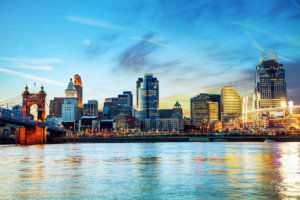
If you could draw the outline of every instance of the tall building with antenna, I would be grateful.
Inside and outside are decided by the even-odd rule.
[[[82,83],[80,75],[76,74],[75,76],[74,74],[74,85],[77,91],[78,105],[78,107],[82,108],[83,106],[83,92]]]
[[[259,93],[260,98],[259,100],[260,104],[260,108],[280,107],[282,102],[287,102],[287,97],[285,77],[285,71],[282,64],[279,63],[277,55],[271,50],[266,50],[262,55],[256,68],[255,85],[255,93]]]

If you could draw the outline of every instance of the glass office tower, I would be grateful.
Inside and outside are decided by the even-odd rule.
[[[255,92],[258,92],[260,95],[260,108],[280,107],[282,102],[286,102],[287,100],[286,98],[287,94],[286,89],[285,74],[285,70],[283,69],[283,65],[279,63],[277,56],[273,51],[267,50],[262,55],[260,59],[259,64],[256,68],[255,85]]]
[[[158,118],[159,118],[159,111],[158,113],[159,105],[159,81],[151,74],[145,74],[143,78],[139,78],[137,82],[137,118],[141,120],[149,119],[154,120]]]

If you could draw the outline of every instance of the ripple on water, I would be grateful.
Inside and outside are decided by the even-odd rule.
[[[13,199],[39,198],[52,199],[131,199],[221,199],[295,199],[300,198],[300,143],[276,143],[272,144],[260,143],[126,143],[122,144],[69,144],[25,146],[0,146],[0,198]]]

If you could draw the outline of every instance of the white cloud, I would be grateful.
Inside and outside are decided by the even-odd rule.
[[[43,83],[47,83],[60,86],[67,86],[65,85],[67,84],[63,83],[53,80],[49,79],[40,77],[39,76],[35,76],[24,73],[19,72],[15,71],[2,68],[0,68],[0,72],[1,72],[15,76],[16,76],[20,77],[34,80],[39,81]]]
[[[159,40],[154,38],[152,39],[137,37],[130,37],[135,40],[145,41],[150,43],[155,44],[162,47],[170,49],[176,50],[178,50],[170,46],[164,44],[160,42],[159,41]]]
[[[57,63],[61,63],[62,61],[61,59],[57,58],[21,58],[5,57],[0,57],[1,62],[2,61],[19,62],[23,62],[35,64],[44,64]]]
[[[103,27],[106,28],[117,29],[121,30],[130,29],[125,27],[119,26],[102,21],[95,19],[84,17],[68,17],[68,20],[81,24],[93,26]]]
[[[163,39],[157,38],[145,38],[137,37],[133,36],[135,37],[130,37],[132,38],[130,39],[143,41],[157,45],[161,47],[176,51],[184,54],[188,54],[193,56],[195,56],[191,54],[191,53],[177,49],[171,46],[165,44],[159,41]]]
[[[248,32],[245,32],[246,36],[247,35],[251,42],[254,47],[261,51],[265,51],[266,50],[262,47],[260,45]]]
[[[0,66],[3,67],[8,68],[6,67],[13,68],[19,68],[28,69],[43,70],[49,71],[53,70],[53,67],[52,66],[44,65],[28,65],[17,63],[15,64],[1,64]]]
[[[247,22],[233,22],[234,24],[244,27],[258,31],[267,35],[277,40],[282,41],[282,39],[277,35],[273,33],[257,27],[255,26],[251,23]]]
[[[90,40],[88,39],[87,38],[84,42],[85,45],[90,46]]]
[[[254,47],[263,52],[264,51],[266,50],[252,37],[249,33],[245,32],[246,36],[247,35]],[[291,59],[283,56],[277,55],[277,57],[283,60],[287,61],[291,61]]]

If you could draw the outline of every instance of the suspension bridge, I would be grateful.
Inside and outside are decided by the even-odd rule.
[[[52,133],[63,135],[65,132],[58,123],[46,121],[46,107],[49,107],[44,90],[43,85],[38,93],[29,93],[27,85],[24,92],[20,95],[1,102],[0,103],[0,122],[7,124],[18,126],[18,130],[16,134],[16,144],[26,145],[29,144],[47,144],[46,134],[47,132],[51,134]],[[37,115],[35,120],[33,115],[30,113],[30,109],[33,105],[37,105]]]

